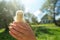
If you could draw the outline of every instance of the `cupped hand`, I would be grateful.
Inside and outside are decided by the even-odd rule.
[[[18,40],[36,40],[36,38],[33,31],[28,23],[18,22],[20,23],[16,22],[14,22],[10,24],[9,28],[9,32],[12,36]]]

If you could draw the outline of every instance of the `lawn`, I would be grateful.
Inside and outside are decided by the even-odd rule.
[[[38,25],[31,25],[32,29],[33,29],[36,36],[36,39],[39,40],[60,40],[60,27],[57,26],[53,24],[40,24]],[[9,31],[6,31],[2,33],[0,32],[0,36],[0,40],[17,40],[15,39],[11,36],[10,35],[8,32]],[[1,31],[3,30],[0,30]]]

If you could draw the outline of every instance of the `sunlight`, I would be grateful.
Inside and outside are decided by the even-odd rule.
[[[29,12],[29,8],[27,8],[29,7],[25,8],[25,13]]]
[[[40,9],[42,6],[42,4],[46,1],[42,0],[21,0],[23,5],[24,5],[26,11],[28,12],[29,9],[29,12],[33,13]]]
[[[6,0],[4,1],[9,2],[11,0]]]
[[[54,18],[57,20],[60,18],[60,15],[59,15]]]
[[[22,0],[22,3],[25,4],[29,4],[34,2],[34,0]]]
[[[42,16],[43,16],[43,14],[42,11],[39,10],[45,2],[47,0],[21,0],[23,5],[24,5],[25,9],[25,13],[29,12],[34,14],[38,19],[38,21],[39,22],[42,20],[39,20],[41,17]],[[39,16],[39,15],[40,15],[41,16]],[[42,15],[41,15],[41,14],[42,14]]]
[[[1,1],[3,0],[0,0]]]
[[[31,10],[32,8],[31,7],[34,2],[34,0],[21,0],[22,2],[23,5],[24,3],[25,11],[26,12],[32,11]]]
[[[35,13],[34,11],[34,15],[37,16],[43,12],[39,10],[38,9]]]

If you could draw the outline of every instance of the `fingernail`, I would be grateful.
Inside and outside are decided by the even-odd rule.
[[[11,29],[13,27],[10,26],[9,28]]]

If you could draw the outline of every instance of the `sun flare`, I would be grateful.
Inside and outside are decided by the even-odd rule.
[[[22,3],[25,4],[30,4],[34,2],[34,0],[22,0]]]

